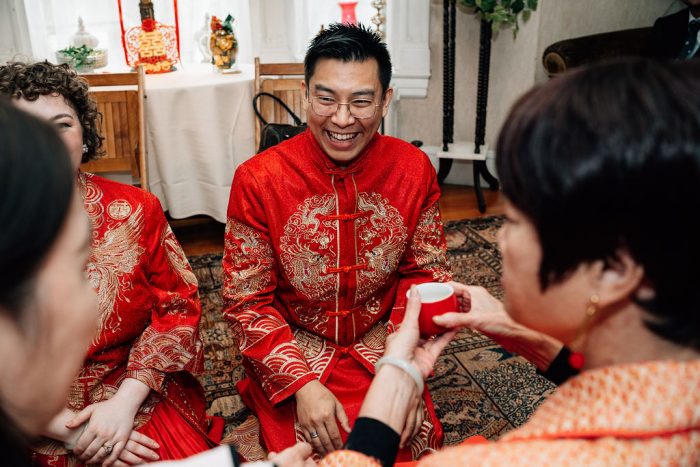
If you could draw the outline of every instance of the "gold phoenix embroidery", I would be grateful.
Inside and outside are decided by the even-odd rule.
[[[161,243],[166,252],[167,259],[172,269],[176,271],[182,280],[188,285],[197,287],[198,283],[196,277],[190,267],[189,263],[170,226],[166,224],[161,236]]]
[[[130,277],[145,250],[139,243],[144,227],[142,206],[139,206],[132,216],[121,222],[109,226],[101,238],[93,238],[93,251],[87,266],[87,275],[91,285],[97,290],[100,316],[98,332],[95,338],[96,343],[101,333],[107,331],[114,332],[118,329],[122,319],[115,311],[117,300],[123,298],[123,292],[132,287]]]

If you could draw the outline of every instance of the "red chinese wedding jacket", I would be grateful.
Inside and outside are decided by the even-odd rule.
[[[406,300],[405,295],[411,284],[432,281],[444,282],[451,278],[438,202],[440,194],[433,167],[425,154],[414,146],[392,137],[376,135],[361,154],[345,167],[339,166],[324,154],[310,132],[305,132],[252,158],[237,169],[232,186],[225,239],[224,270],[224,313],[231,322],[243,356],[247,374],[259,383],[273,404],[279,403],[316,377],[323,383],[342,354],[350,355],[374,374],[374,363],[382,354],[387,333],[402,320]]]
[[[203,350],[198,330],[201,313],[196,280],[185,255],[167,223],[158,199],[153,195],[137,188],[85,173],[79,173],[79,184],[86,211],[92,223],[92,251],[85,271],[98,296],[99,320],[95,335],[79,374],[72,385],[67,404],[70,409],[77,412],[89,405],[109,399],[114,395],[124,378],[129,377],[145,383],[152,391],[137,413],[135,421],[137,428],[147,423],[154,406],[166,397],[190,424],[205,431],[203,391],[191,375],[202,370]],[[35,449],[43,454],[58,455],[67,453],[61,443],[47,440]]]

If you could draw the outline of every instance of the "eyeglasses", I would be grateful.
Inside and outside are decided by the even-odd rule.
[[[351,116],[357,119],[368,119],[374,117],[377,108],[381,106],[381,103],[377,104],[374,100],[366,99],[355,99],[347,103],[341,103],[336,101],[333,97],[327,96],[308,96],[313,112],[319,116],[326,117],[333,116],[339,109],[342,105],[346,105]]]

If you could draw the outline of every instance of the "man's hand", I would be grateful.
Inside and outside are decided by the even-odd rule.
[[[337,420],[345,431],[349,433],[351,429],[343,407],[330,390],[317,380],[313,380],[305,385],[295,393],[297,417],[306,438],[320,455],[324,455],[342,447],[343,443],[338,428]]]
[[[521,355],[542,370],[546,370],[564,345],[552,337],[526,327],[514,321],[506,311],[502,302],[493,297],[482,287],[468,286],[455,282],[448,282],[454,288],[462,313],[448,313],[434,317],[434,323],[453,329],[457,329],[467,327],[478,331],[491,338],[508,351]]]

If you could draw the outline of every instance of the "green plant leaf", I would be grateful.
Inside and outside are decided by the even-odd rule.
[[[496,6],[497,4],[497,0],[481,0],[481,7],[482,11],[487,12],[492,12]]]
[[[538,4],[538,0],[459,0],[462,5],[474,9],[479,18],[490,23],[494,34],[502,28],[510,26],[513,27],[513,35],[516,36],[519,29],[519,24],[518,17],[522,14],[523,21],[529,20],[532,11],[536,10]]]
[[[511,6],[512,12],[517,15],[519,13],[523,10],[525,6],[524,4],[524,0],[514,0]]]

